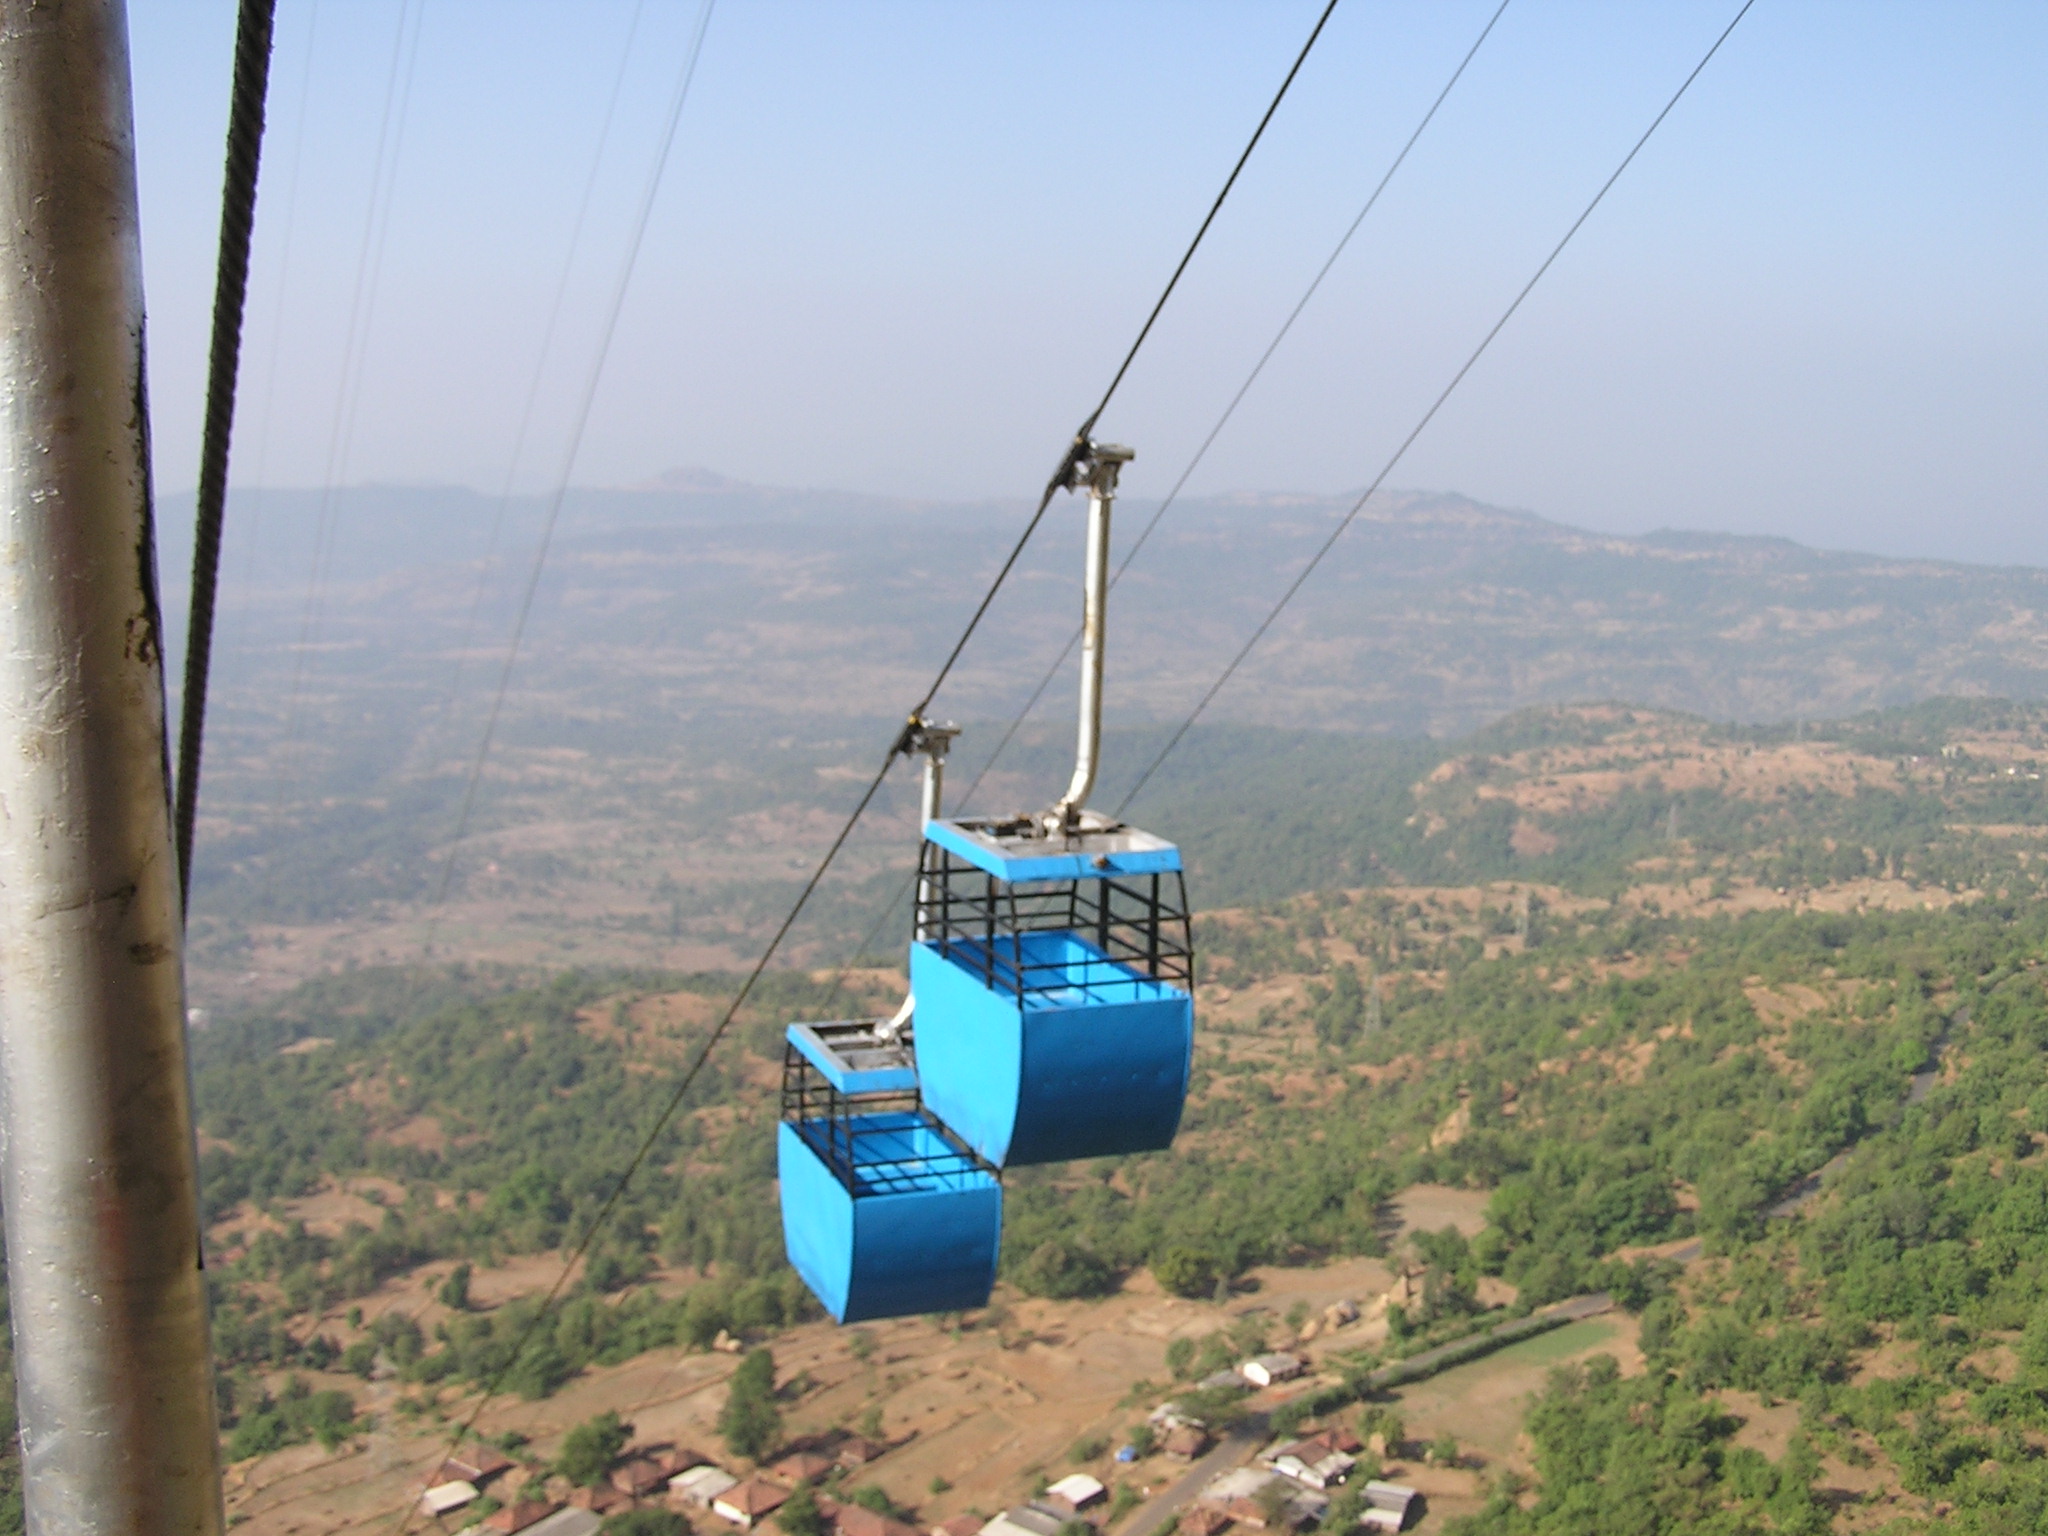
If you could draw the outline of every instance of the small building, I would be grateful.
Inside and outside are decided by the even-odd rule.
[[[1183,1511],[1178,1519],[1177,1530],[1180,1536],[1218,1536],[1234,1522],[1231,1515],[1224,1509],[1208,1504],[1196,1504]]]
[[[713,1513],[744,1529],[750,1529],[760,1520],[770,1515],[788,1499],[789,1491],[758,1477],[731,1486],[711,1500],[710,1507]]]
[[[1405,1526],[1418,1496],[1416,1489],[1372,1479],[1364,1485],[1366,1507],[1359,1518],[1361,1526],[1368,1529],[1399,1533]]]
[[[1354,1450],[1357,1442],[1347,1431],[1335,1430],[1280,1444],[1268,1451],[1264,1458],[1276,1471],[1307,1487],[1320,1490],[1344,1482],[1356,1465],[1355,1458],[1340,1446],[1340,1442],[1349,1442]]]
[[[1087,1508],[1105,1499],[1108,1493],[1102,1482],[1084,1473],[1074,1473],[1050,1485],[1046,1490],[1046,1497],[1056,1510],[1062,1505],[1076,1512]]]
[[[850,1502],[837,1504],[831,1519],[831,1529],[839,1536],[921,1536],[916,1528],[898,1519]],[[975,1529],[979,1530],[981,1522],[973,1521]]]
[[[1189,1461],[1197,1459],[1208,1451],[1212,1442],[1205,1428],[1193,1423],[1183,1423],[1168,1430],[1160,1442],[1161,1449],[1170,1456]]]
[[[708,1464],[709,1459],[695,1448],[670,1446],[662,1450],[658,1458],[671,1478],[694,1467]]]
[[[1003,1511],[980,1528],[980,1536],[1055,1536],[1068,1518],[1032,1503]]]
[[[472,1445],[461,1452],[444,1460],[440,1477],[446,1480],[461,1480],[473,1483],[480,1489],[492,1479],[513,1467],[515,1463],[508,1457],[491,1448],[480,1445]]]
[[[839,1441],[835,1453],[838,1464],[850,1470],[865,1466],[880,1458],[892,1448],[890,1443],[852,1433]]]
[[[609,1476],[611,1487],[626,1497],[639,1498],[655,1495],[665,1489],[672,1474],[664,1460],[658,1456],[635,1456],[614,1467]]]
[[[1322,1452],[1313,1460],[1307,1459],[1307,1455],[1290,1452],[1279,1456],[1273,1463],[1275,1470],[1307,1487],[1322,1490],[1344,1482],[1356,1466],[1356,1459],[1342,1452],[1327,1451],[1319,1446],[1315,1449]]]
[[[420,1504],[422,1511],[434,1518],[466,1506],[479,1496],[479,1489],[468,1479],[452,1479],[427,1488],[421,1496]]]
[[[594,1536],[602,1524],[600,1516],[593,1511],[576,1507],[569,1507],[557,1511],[527,1528],[523,1536]]]
[[[1243,1389],[1247,1379],[1239,1367],[1229,1367],[1211,1374],[1200,1381],[1197,1385],[1203,1390]]]
[[[738,1484],[740,1479],[714,1465],[701,1464],[671,1477],[668,1485],[672,1494],[679,1496],[687,1505],[708,1508],[713,1500]]]
[[[550,1501],[520,1499],[506,1505],[485,1518],[483,1525],[485,1529],[503,1536],[517,1536],[555,1512],[560,1506]]]
[[[1257,1387],[1266,1387],[1278,1382],[1291,1379],[1302,1372],[1305,1363],[1296,1356],[1281,1351],[1255,1357],[1242,1363],[1238,1368],[1238,1374],[1246,1381]]]
[[[799,1451],[783,1457],[767,1469],[765,1476],[789,1489],[821,1481],[838,1466],[834,1459],[813,1451]]]
[[[570,1492],[567,1502],[572,1507],[593,1512],[601,1517],[632,1504],[632,1496],[607,1483],[593,1487],[578,1487]]]
[[[929,1536],[978,1536],[985,1523],[980,1517],[970,1514],[961,1514],[937,1523],[930,1529]]]

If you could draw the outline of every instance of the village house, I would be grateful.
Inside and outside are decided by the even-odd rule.
[[[624,1496],[637,1499],[652,1496],[664,1490],[672,1474],[665,1457],[649,1455],[629,1458],[612,1469],[609,1478],[612,1488]]]
[[[568,1506],[594,1513],[601,1517],[615,1511],[630,1507],[633,1502],[632,1496],[607,1483],[593,1487],[577,1487],[568,1494]]]
[[[1397,1533],[1405,1527],[1418,1495],[1415,1489],[1372,1479],[1363,1486],[1367,1506],[1360,1516],[1360,1524],[1367,1529]]]
[[[744,1529],[750,1529],[760,1520],[770,1515],[788,1499],[789,1491],[758,1477],[729,1487],[711,1501],[710,1507],[713,1513]]]
[[[1055,1536],[1070,1517],[1034,1503],[1004,1510],[980,1528],[980,1536]]]
[[[1282,1352],[1276,1352],[1255,1357],[1242,1363],[1237,1369],[1243,1380],[1257,1387],[1267,1387],[1277,1382],[1291,1379],[1302,1372],[1305,1363],[1297,1356]]]
[[[709,1463],[697,1465],[671,1477],[668,1485],[672,1499],[690,1507],[709,1508],[713,1500],[738,1484],[740,1479]]]
[[[848,1470],[854,1470],[867,1465],[878,1459],[892,1449],[890,1443],[855,1434],[838,1441],[835,1452],[838,1463]]]
[[[800,1451],[785,1456],[766,1469],[765,1476],[787,1488],[820,1482],[838,1465],[831,1457],[810,1451]]]
[[[1334,1429],[1272,1447],[1263,1458],[1278,1472],[1306,1486],[1320,1490],[1344,1482],[1356,1465],[1354,1453],[1360,1447],[1355,1437],[1343,1429]]]
[[[523,1536],[595,1536],[602,1523],[597,1513],[581,1508],[569,1507],[557,1511],[527,1528]]]
[[[849,1502],[836,1504],[830,1518],[830,1527],[836,1536],[921,1536],[916,1528],[902,1521]],[[978,1531],[981,1522],[975,1520],[974,1525]]]
[[[432,1517],[438,1517],[468,1505],[479,1496],[479,1489],[467,1479],[452,1479],[427,1488],[421,1497],[420,1504],[423,1512]]]
[[[485,1518],[483,1525],[486,1530],[502,1536],[517,1536],[556,1511],[560,1506],[550,1501],[521,1499],[506,1505]]]
[[[1074,1473],[1050,1485],[1043,1496],[1045,1503],[1057,1511],[1077,1513],[1105,1499],[1107,1495],[1105,1484],[1084,1473]]]
[[[468,1481],[481,1489],[492,1479],[513,1467],[515,1463],[508,1457],[488,1447],[474,1446],[444,1460],[436,1481]]]

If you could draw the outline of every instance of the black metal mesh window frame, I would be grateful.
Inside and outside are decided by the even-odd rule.
[[[1191,990],[1194,957],[1190,919],[1182,873],[1008,882],[929,840],[922,847],[915,934],[979,975],[986,986],[1018,997],[1072,986],[1072,967],[1066,962],[1032,962],[1024,956],[1021,937],[1033,933],[1070,933],[1090,941],[1115,964],[1090,964],[1084,983],[1093,988],[1138,987],[1124,967],[1149,980]]]
[[[977,1170],[999,1180],[1001,1174],[923,1106],[920,1092],[913,1088],[858,1094],[843,1094],[796,1046],[785,1044],[780,1112],[853,1197],[922,1192],[933,1174],[949,1178]],[[949,1153],[912,1159],[888,1158],[864,1161],[858,1156],[863,1140],[901,1134],[901,1130],[865,1131],[860,1124],[864,1118],[887,1114],[911,1114],[942,1140]]]

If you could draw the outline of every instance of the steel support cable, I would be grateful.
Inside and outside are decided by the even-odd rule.
[[[1501,0],[1320,268],[1273,337],[1110,577],[1108,586],[1113,590],[1159,525],[1369,215],[1512,1]],[[1078,625],[957,801],[964,810],[1060,672],[1082,633]],[[864,956],[916,881],[915,870],[900,883],[836,975],[823,1009],[827,1014],[841,992],[853,966]]]
[[[659,148],[645,188],[589,372],[574,417],[558,477],[550,495],[535,553],[522,594],[484,729],[464,787],[456,828],[444,863],[433,905],[437,910],[447,897],[461,844],[466,836],[482,774],[492,747],[513,672],[606,363],[698,65],[715,0],[704,0],[663,125]]]
[[[366,351],[392,197],[408,115],[413,71],[426,0],[414,12],[412,0],[400,0],[373,157],[370,193],[352,286],[323,476],[315,513],[311,556],[297,642],[283,712],[276,767],[277,813],[283,820],[293,782],[292,749],[299,739],[306,664],[322,604],[321,594],[338,480],[346,465],[358,388],[351,390],[351,378],[359,378],[361,354]],[[267,898],[276,867],[266,862],[263,895]],[[413,20],[411,51],[406,44],[408,20]]]
[[[224,177],[207,392],[202,439],[174,807],[175,840],[182,912],[189,914],[193,842],[231,440],[272,46],[275,0],[241,0],[238,15]]]
[[[1112,574],[1109,586],[1114,589],[1172,506],[1324,282],[1506,10],[1510,0],[1502,0],[1449,77],[1299,299]],[[964,808],[1047,691],[1082,635],[1078,625],[957,803]]]
[[[489,563],[495,554],[513,492],[513,482],[521,462],[575,266],[634,49],[645,0],[635,0],[590,165],[571,225],[571,235],[542,331],[534,368],[515,428],[504,479],[497,500],[477,582],[456,648],[455,675],[441,713],[445,722],[459,696],[463,656],[474,633],[489,584]]]
[[[1054,494],[1064,486],[1086,448],[1088,435],[1111,399],[1338,2],[1329,0],[1225,183],[1096,407],[1084,421],[1026,527],[900,733],[717,1023],[681,1076],[665,1105],[550,1287],[540,1306],[447,1444],[450,1452],[468,1435],[543,1322],[547,1320],[569,1277],[596,1239],[759,981],[882,787],[897,757],[906,751],[923,712],[937,695],[1035,530]],[[465,822],[501,703],[513,656],[508,655],[497,702],[465,796]],[[521,612],[521,625],[535,589],[555,515],[551,510]],[[409,1502],[397,1528],[401,1536],[409,1528],[415,1503]],[[441,894],[448,889],[445,869]]]
[[[1054,495],[1071,484],[1074,470],[1086,452],[1089,436],[1111,402],[1155,324],[1336,7],[1338,0],[1328,0],[1305,42],[1179,260],[1096,406],[1083,420],[1043,492],[1035,510],[936,675],[933,683],[910,713],[910,724],[890,755],[904,750],[909,734],[942,687],[1044,517]]]
[[[1714,56],[1756,1],[1743,0],[1743,4],[1528,280],[1318,549],[1120,802],[1115,813],[1120,817],[1231,678],[1455,391]]]

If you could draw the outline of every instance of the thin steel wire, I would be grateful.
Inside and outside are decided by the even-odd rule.
[[[456,828],[445,857],[433,905],[437,910],[445,901],[474,810],[476,795],[492,746],[551,545],[649,223],[673,148],[676,134],[697,68],[716,0],[705,0],[692,36],[664,125],[659,151],[646,184],[597,347],[576,412],[558,476],[552,490],[483,731],[465,783]]]
[[[1473,368],[1733,32],[1756,0],[1744,0],[1743,4],[1499,317],[1297,576],[1119,803],[1115,814],[1120,816],[1148,783],[1231,678]]]

